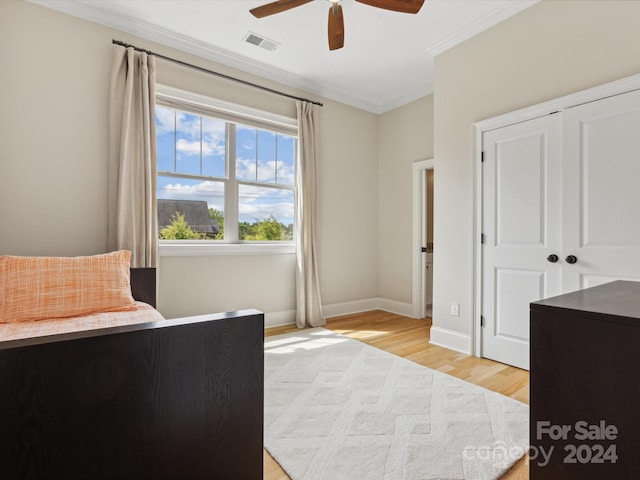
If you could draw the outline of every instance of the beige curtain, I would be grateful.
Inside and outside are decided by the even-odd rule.
[[[296,172],[296,185],[297,189],[296,204],[296,255],[297,259],[296,280],[296,322],[298,327],[302,328],[306,325],[315,327],[326,323],[322,313],[319,279],[318,274],[318,257],[316,236],[317,228],[317,191],[316,180],[318,149],[318,121],[317,109],[314,104],[302,101],[296,101],[297,106],[299,149]]]
[[[155,93],[155,57],[133,49],[114,45],[114,58],[112,70],[110,97],[108,232],[108,250],[128,249],[132,252],[131,267],[156,267],[158,236],[157,230],[156,195]]]

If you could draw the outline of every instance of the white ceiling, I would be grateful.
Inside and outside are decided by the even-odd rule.
[[[478,33],[535,4],[538,0],[427,0],[417,15],[405,14],[379,9],[350,0],[342,0],[345,29],[345,45],[341,50],[329,51],[327,41],[327,21],[330,4],[328,0],[317,0],[285,12],[260,19],[255,18],[248,12],[252,8],[272,1],[270,0],[33,0],[34,3],[93,21],[248,72],[376,113],[381,113],[428,94],[433,91],[433,57]],[[269,51],[243,41],[249,31],[279,44],[275,51]]]

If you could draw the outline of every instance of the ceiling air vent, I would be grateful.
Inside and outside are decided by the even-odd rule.
[[[270,40],[249,31],[245,37],[244,37],[243,41],[252,44],[269,51],[273,51],[277,49],[279,45],[277,42]]]

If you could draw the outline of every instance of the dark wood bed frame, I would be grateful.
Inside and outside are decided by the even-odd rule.
[[[261,479],[263,470],[263,351],[264,315],[256,309],[186,318],[0,343],[0,478],[149,478]],[[155,305],[155,269],[132,271],[132,289],[135,298]]]

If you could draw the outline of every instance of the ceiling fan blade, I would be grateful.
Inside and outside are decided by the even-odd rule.
[[[405,13],[415,14],[419,12],[425,0],[356,0],[356,2],[362,3],[370,6]]]
[[[329,49],[334,50],[342,48],[344,44],[344,24],[342,8],[338,3],[335,3],[330,7],[328,19],[328,33]]]
[[[249,12],[258,18],[262,18],[271,15],[283,12],[285,11],[311,2],[313,0],[279,0],[251,9]]]

